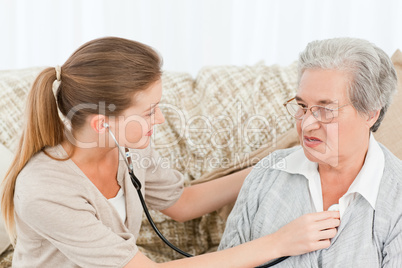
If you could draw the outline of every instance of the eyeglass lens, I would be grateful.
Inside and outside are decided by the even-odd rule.
[[[314,106],[310,109],[313,115],[318,121],[325,122],[330,122],[333,118],[334,116],[332,110],[326,108],[324,107]],[[295,103],[287,103],[286,107],[288,111],[294,118],[298,119],[302,119],[308,109],[304,108],[299,105]]]

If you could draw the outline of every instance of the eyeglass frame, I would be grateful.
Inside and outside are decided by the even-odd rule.
[[[283,103],[283,105],[288,113],[294,118],[297,120],[302,120],[303,118],[306,114],[309,109],[311,113],[315,119],[319,122],[324,124],[328,124],[332,122],[332,121],[335,117],[333,114],[333,112],[338,110],[344,107],[353,103],[354,102],[350,102],[337,108],[333,109],[329,108],[319,105],[314,105],[309,108],[304,108],[297,104],[304,112],[304,114],[299,118],[296,117],[290,113],[288,108],[287,107],[288,104],[292,101],[296,99],[296,97],[294,97]],[[326,122],[322,121],[316,117],[315,113],[311,110],[316,107],[321,108],[331,111],[332,115],[333,115],[330,121]]]

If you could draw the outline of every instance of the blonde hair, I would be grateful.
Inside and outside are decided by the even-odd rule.
[[[1,209],[6,228],[13,243],[15,243],[16,236],[14,210],[14,198],[15,186],[18,175],[31,158],[38,152],[49,146],[56,146],[64,140],[65,127],[57,112],[59,111],[70,120],[72,133],[82,127],[88,115],[95,114],[103,114],[107,116],[117,116],[132,105],[132,98],[135,93],[146,89],[153,83],[160,79],[162,61],[158,54],[150,47],[135,41],[113,37],[107,37],[93,40],[85,44],[75,51],[61,68],[61,81],[56,93],[56,99],[52,88],[54,82],[57,78],[55,68],[46,68],[36,78],[28,95],[23,130],[15,157],[1,185]],[[107,107],[112,104],[114,109],[100,109],[99,103],[103,103]],[[76,109],[79,105],[85,104],[84,108]],[[73,115],[68,114],[73,110]],[[94,110],[93,106],[99,108]]]

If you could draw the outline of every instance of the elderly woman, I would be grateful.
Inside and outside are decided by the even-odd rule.
[[[230,216],[219,249],[229,248],[274,232],[287,223],[303,214],[331,209],[340,210],[341,220],[337,235],[332,239],[330,248],[288,258],[276,266],[281,267],[402,267],[402,161],[374,139],[372,133],[378,129],[390,103],[397,86],[396,74],[391,61],[384,51],[364,40],[348,38],[338,38],[311,42],[299,56],[299,81],[297,95],[284,104],[290,114],[295,118],[301,146],[278,151],[260,162],[247,177],[235,206]]]

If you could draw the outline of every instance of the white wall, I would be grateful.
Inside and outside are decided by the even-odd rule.
[[[268,64],[278,63],[284,65],[296,60],[298,54],[310,40],[342,36],[358,37],[368,39],[382,48],[390,55],[398,48],[402,49],[402,1],[394,0],[159,0],[0,0],[0,69],[7,69],[62,64],[75,49],[85,42],[94,38],[110,35],[123,37],[140,41],[155,47],[164,57],[164,70],[191,72],[194,76],[202,66],[222,64],[253,64],[261,60]]]

